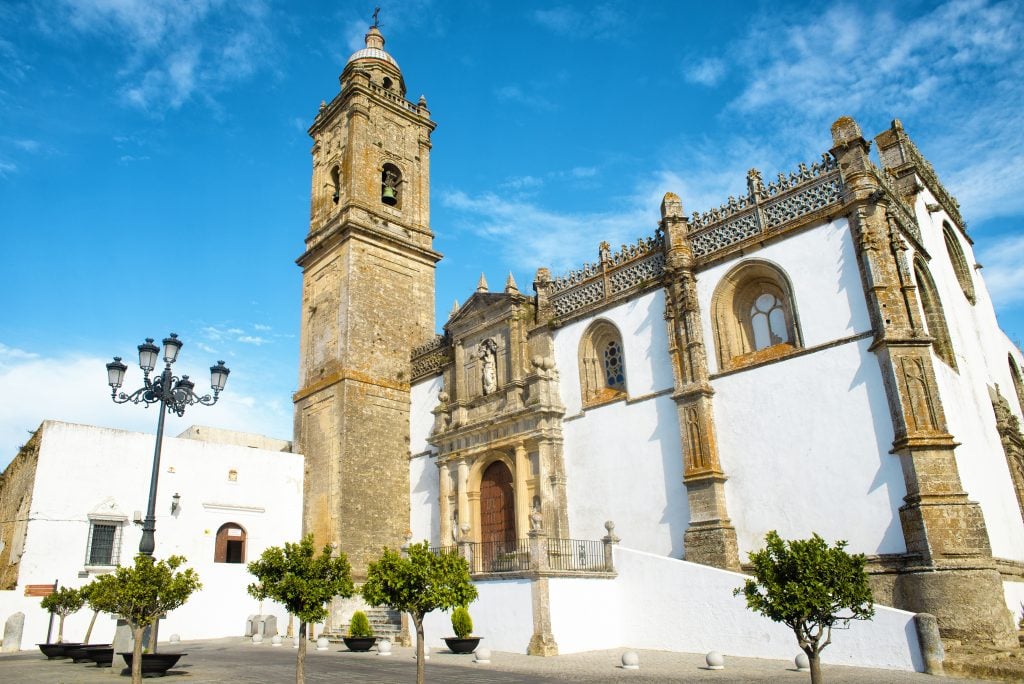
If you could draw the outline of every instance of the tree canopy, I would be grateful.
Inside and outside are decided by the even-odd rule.
[[[142,644],[144,629],[159,619],[162,615],[183,605],[190,595],[202,587],[197,574],[190,567],[177,571],[186,561],[184,557],[175,555],[159,561],[145,554],[137,554],[134,566],[119,566],[113,574],[99,576],[89,585],[88,599],[93,609],[118,615],[129,623],[132,630],[134,642],[132,665],[132,684],[139,684],[141,680]],[[155,651],[155,643],[150,642]]]
[[[43,598],[40,604],[43,609],[58,616],[59,620],[57,643],[63,643],[63,629],[65,618],[81,609],[84,605],[85,599],[82,592],[76,589],[68,587],[60,587],[52,593]]]
[[[304,664],[306,649],[306,624],[325,621],[329,614],[328,605],[334,597],[350,597],[354,592],[350,565],[344,552],[333,556],[330,545],[324,545],[320,554],[316,554],[312,535],[308,534],[297,543],[285,543],[283,547],[268,547],[259,559],[248,564],[248,571],[259,580],[248,586],[248,593],[259,600],[271,599],[283,604],[289,612],[299,618],[299,646],[296,658],[296,683],[304,683]]]
[[[816,533],[806,540],[784,540],[773,530],[766,535],[766,548],[749,554],[756,579],[749,579],[733,593],[744,595],[749,608],[790,627],[810,661],[812,683],[820,682],[819,654],[831,641],[831,630],[835,623],[869,619],[874,616],[874,607],[865,567],[866,559],[863,554],[850,555],[844,550],[848,542],[839,541],[832,547]]]
[[[433,553],[429,550],[428,543],[424,542],[408,546],[408,557],[404,558],[396,551],[386,548],[378,560],[369,564],[367,579],[362,588],[362,596],[372,605],[386,605],[419,618],[436,609],[446,610],[465,605],[477,598],[477,591],[470,579],[468,564],[464,558],[456,553]]]
[[[312,535],[306,535],[299,543],[285,543],[283,547],[271,547],[266,549],[259,559],[248,564],[248,569],[259,581],[248,586],[249,595],[261,600],[269,598],[282,604],[303,622],[314,623],[324,621],[328,615],[327,605],[335,596],[350,597],[354,591],[349,562],[343,552],[333,558],[330,546],[324,546],[320,554],[316,555]]]

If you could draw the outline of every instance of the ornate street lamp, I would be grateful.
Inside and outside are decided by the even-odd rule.
[[[144,374],[144,386],[130,394],[118,391],[122,385],[127,367],[118,356],[106,365],[112,400],[116,403],[131,403],[148,405],[159,403],[160,407],[149,494],[147,513],[143,525],[143,532],[138,552],[152,557],[155,546],[155,505],[165,417],[165,413],[174,413],[182,417],[187,406],[198,404],[210,406],[216,403],[220,392],[224,389],[230,371],[221,360],[210,368],[212,395],[199,396],[194,391],[195,385],[186,374],[179,377],[173,375],[171,367],[176,360],[183,343],[178,339],[176,334],[172,333],[163,342],[163,360],[166,366],[161,373],[151,379],[149,374],[156,368],[159,351],[152,338],[147,338],[144,343],[138,346],[139,364]]]

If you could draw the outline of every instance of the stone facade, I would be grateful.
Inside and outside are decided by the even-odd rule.
[[[300,264],[304,271],[302,357],[296,405],[296,439],[307,460],[305,528],[349,553],[358,574],[382,544],[400,545],[408,526],[439,544],[486,554],[487,544],[501,544],[501,562],[472,566],[485,574],[520,562],[540,530],[549,545],[595,536],[602,521],[624,515],[623,546],[675,555],[718,568],[739,570],[754,537],[776,527],[806,536],[819,525],[868,555],[878,600],[935,616],[944,637],[1006,646],[1013,638],[1002,582],[1018,582],[1024,562],[1010,540],[1024,540],[1024,517],[987,517],[1005,509],[1003,473],[980,475],[975,459],[992,462],[991,445],[1003,444],[1008,478],[1017,477],[1020,438],[1009,429],[1017,415],[1005,399],[992,399],[997,421],[954,430],[947,407],[978,401],[977,386],[1005,381],[1005,349],[996,372],[988,352],[947,322],[947,311],[982,326],[990,304],[982,280],[969,269],[969,242],[957,203],[897,122],[876,138],[881,167],[869,159],[870,144],[852,119],[843,116],[832,127],[833,146],[820,160],[766,182],[755,168],[746,175],[746,193],[708,211],[685,215],[680,197],[666,193],[655,233],[615,250],[601,242],[596,260],[557,278],[541,267],[527,296],[510,277],[502,292],[491,292],[482,279],[463,307],[456,305],[439,335],[433,331],[433,264],[427,200],[430,121],[424,104],[406,103],[401,75],[374,28],[342,74],[342,91],[320,114],[310,131],[315,140],[311,229]],[[534,625],[531,653],[553,653],[546,585],[539,576],[531,585]],[[775,467],[751,461],[747,451],[778,460]],[[950,283],[965,299],[950,304]]]
[[[0,476],[0,590],[11,590],[17,585],[21,558],[24,551],[36,471],[42,434],[37,430],[26,444],[21,447],[18,454]]]
[[[329,104],[323,104],[309,132],[314,141],[310,227],[305,252],[297,261],[303,272],[299,389],[295,395],[295,442],[306,458],[304,531],[313,534],[318,544],[328,543],[347,553],[357,578],[383,545],[397,547],[404,541],[408,525],[409,346],[430,339],[434,333],[434,266],[441,256],[433,251],[429,219],[429,158],[432,123],[424,99],[415,105],[406,101],[404,80],[396,62],[383,50],[384,39],[375,27],[366,34],[366,48],[353,54],[340,77],[341,91]]]

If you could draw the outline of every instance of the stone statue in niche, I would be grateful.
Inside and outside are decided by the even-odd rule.
[[[477,356],[481,362],[481,370],[482,390],[484,395],[488,395],[494,392],[497,388],[496,365],[497,367],[497,344],[491,337],[481,343],[478,348]]]

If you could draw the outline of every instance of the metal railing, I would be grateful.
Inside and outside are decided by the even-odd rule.
[[[553,570],[578,572],[595,571],[603,572],[613,570],[607,566],[604,542],[597,540],[547,539],[547,554],[549,567]]]

